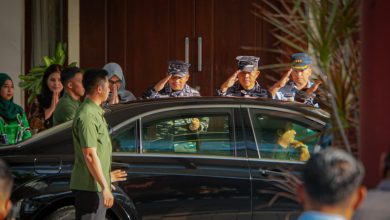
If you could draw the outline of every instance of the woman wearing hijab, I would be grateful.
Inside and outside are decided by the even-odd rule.
[[[0,145],[12,145],[20,142],[31,137],[31,133],[29,125],[23,108],[13,102],[14,91],[14,87],[12,79],[8,75],[4,73],[0,73],[0,85],[1,89],[0,98]]]
[[[109,83],[110,93],[109,97],[107,101],[110,104],[116,104],[136,100],[136,97],[129,91],[125,89],[125,80],[122,69],[117,63],[108,63],[102,68],[108,72]]]
[[[30,115],[30,124],[33,131],[35,133],[51,127],[53,126],[53,114],[58,103],[59,99],[62,95],[63,86],[61,82],[61,65],[53,64],[47,68],[42,79],[42,84],[41,93],[38,95],[31,108]]]

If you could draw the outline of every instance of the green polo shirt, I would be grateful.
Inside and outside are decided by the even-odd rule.
[[[84,159],[82,149],[88,147],[96,147],[97,152],[106,181],[109,186],[111,182],[110,177],[112,147],[107,124],[104,115],[104,110],[91,100],[87,98],[80,106],[77,111],[73,123],[72,131],[75,156],[75,160],[71,177],[70,188],[75,190],[94,191],[100,192],[101,188],[97,181],[93,177],[90,173]]]
[[[53,125],[57,125],[68,121],[73,120],[74,117],[78,107],[79,107],[81,103],[80,101],[73,98],[67,93],[65,92],[63,96],[60,99],[57,105],[53,115]]]

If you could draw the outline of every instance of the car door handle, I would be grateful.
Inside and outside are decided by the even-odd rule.
[[[34,158],[34,171],[39,174],[57,174],[61,172],[62,168],[62,162],[61,158],[53,156],[53,157],[47,156],[49,157],[43,156],[38,156]]]
[[[286,175],[285,172],[281,171],[270,170],[268,169],[259,168],[258,170],[261,175],[264,176],[273,175],[284,176]]]
[[[184,166],[188,169],[197,169],[197,165],[193,162],[188,162],[190,163],[185,163]]]
[[[177,158],[178,165],[179,164],[180,164],[186,168],[187,169],[196,169],[198,168],[195,162],[193,161],[189,161],[186,159]]]
[[[258,171],[260,174],[264,179],[264,180],[281,183],[288,183],[290,184],[299,180],[299,176],[296,175],[290,171],[286,170],[279,170],[277,169],[273,170],[261,168],[259,168]]]

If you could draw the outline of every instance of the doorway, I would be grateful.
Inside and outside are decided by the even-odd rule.
[[[138,1],[116,0],[82,0],[80,4],[80,64],[82,68],[101,68],[106,62],[116,62],[122,66],[126,77],[126,87],[140,97],[146,89],[165,77],[167,70],[167,61],[174,59],[186,60],[191,64],[189,84],[204,96],[215,95],[216,90],[236,69],[236,62],[235,57],[239,55],[256,55],[261,57],[260,65],[273,63],[274,58],[257,48],[271,47],[274,41],[264,22],[252,13],[255,9],[253,2],[262,5],[261,1],[247,0],[146,0]]]

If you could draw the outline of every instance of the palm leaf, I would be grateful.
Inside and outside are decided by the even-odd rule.
[[[280,42],[279,45],[284,45],[298,51],[305,51],[306,45],[310,48],[309,52],[315,61],[315,65],[314,69],[317,70],[317,77],[320,77],[324,82],[323,88],[320,91],[324,93],[323,97],[325,106],[331,106],[335,136],[341,138],[339,142],[343,142],[347,149],[350,149],[349,139],[346,135],[351,133],[348,129],[356,130],[358,121],[359,92],[360,82],[360,43],[354,36],[358,34],[361,26],[360,21],[360,7],[361,1],[357,0],[345,0],[341,1],[327,0],[293,0],[289,1],[281,0],[262,0],[263,4],[256,4],[255,8],[259,11],[256,15],[273,26],[275,28],[272,33],[276,39]],[[274,52],[280,51],[280,54],[286,54],[278,48],[272,48]],[[273,68],[277,68],[277,65],[267,65],[267,67]]]

